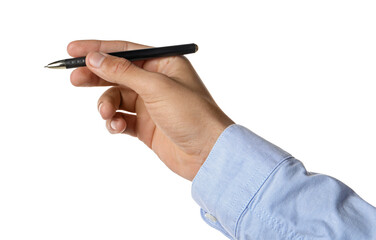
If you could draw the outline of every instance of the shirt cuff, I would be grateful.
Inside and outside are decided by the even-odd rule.
[[[206,222],[211,226],[219,230],[230,238],[235,238],[237,226],[238,222],[247,206],[252,200],[266,181],[269,178],[282,162],[291,157],[291,155],[260,137],[244,127],[234,124],[226,128],[220,136],[215,144],[208,157],[198,172],[192,183],[192,196],[202,209],[201,214]]]

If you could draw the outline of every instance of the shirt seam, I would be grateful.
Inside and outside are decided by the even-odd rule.
[[[265,210],[261,209],[261,211],[255,211],[255,216],[257,216],[260,220],[264,222],[268,225],[275,231],[287,239],[294,240],[302,240],[306,239],[306,237],[296,232],[287,226],[286,227],[287,229],[285,233],[282,231],[280,230],[283,228],[283,224],[278,221],[278,219],[276,219],[270,216]]]
[[[250,204],[255,198],[256,196],[267,181],[277,170],[281,165],[288,161],[288,160],[293,158],[293,156],[289,155],[283,158],[272,170],[264,179],[257,189],[257,191],[253,195],[244,208],[240,214],[236,222],[234,235],[235,233],[235,239],[238,235],[238,230],[240,222],[244,215],[247,209]]]

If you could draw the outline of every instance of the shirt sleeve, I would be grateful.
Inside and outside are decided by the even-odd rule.
[[[220,136],[208,157],[193,181],[192,188],[193,199],[200,205],[202,218],[211,226],[215,228],[231,239],[344,239],[376,239],[376,209],[362,199],[351,189],[339,181],[329,176],[307,172],[302,163],[283,150],[268,142],[242,126],[234,124],[228,127]]]

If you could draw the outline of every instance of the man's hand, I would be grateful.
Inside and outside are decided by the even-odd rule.
[[[86,56],[87,67],[75,69],[71,75],[71,83],[76,86],[112,86],[100,98],[98,102],[98,108],[102,118],[106,120],[106,126],[110,133],[124,133],[137,137],[156,153],[161,160],[173,171],[188,180],[192,180],[207,157],[219,136],[227,126],[234,122],[222,112],[213,99],[188,60],[184,57],[171,57],[155,59],[144,61],[131,62],[125,59],[112,56],[102,53],[146,48],[147,46],[121,41],[107,41],[86,40],[71,42],[68,46],[68,53],[73,57]],[[130,112],[126,113],[118,110]]]

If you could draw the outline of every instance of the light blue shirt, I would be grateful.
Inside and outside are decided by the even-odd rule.
[[[200,205],[202,218],[211,226],[217,229],[231,239],[259,239],[263,240],[286,239],[339,239],[343,240],[350,239],[358,240],[365,239],[376,239],[376,208],[364,201],[351,189],[339,181],[329,176],[307,172],[302,163],[286,152],[256,135],[244,127],[235,124],[228,127],[220,136],[208,157],[193,181],[192,188],[193,199]]]

